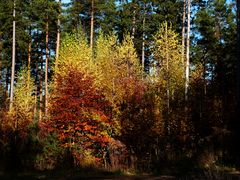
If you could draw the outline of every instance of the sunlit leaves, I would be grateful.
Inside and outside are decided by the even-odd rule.
[[[169,26],[167,22],[164,22],[155,36],[155,46],[154,55],[157,61],[159,66],[159,70],[157,72],[157,76],[159,77],[159,81],[162,87],[166,89],[168,83],[168,87],[171,92],[170,94],[174,93],[174,91],[178,88],[179,88],[183,87],[184,83],[184,65],[181,59],[181,48],[179,44],[179,42],[178,35],[172,29],[171,25],[170,24]]]
[[[59,73],[63,75],[67,73],[68,70],[67,67],[71,66],[77,69],[85,72],[88,71],[88,72],[92,70],[93,61],[92,60],[92,52],[88,45],[87,41],[81,33],[77,33],[79,34],[67,34],[63,40],[61,44],[60,55],[60,57],[58,61],[58,65],[56,69],[55,70],[55,74]]]
[[[108,106],[108,104],[103,95],[98,89],[94,87],[94,78],[81,72],[80,70],[73,66],[64,66],[69,70],[63,75],[58,74],[55,78],[56,84],[52,94],[50,109],[50,113],[51,115],[50,119],[45,122],[45,127],[49,132],[53,132],[57,133],[59,141],[64,148],[73,148],[77,146],[83,150],[91,150],[93,156],[97,156],[98,152],[105,147],[108,141],[109,137],[108,132],[110,123],[110,119],[105,112]]]

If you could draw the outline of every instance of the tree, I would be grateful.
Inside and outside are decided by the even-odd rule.
[[[34,100],[33,93],[35,89],[34,83],[33,79],[28,80],[28,73],[29,75],[28,69],[25,67],[18,73],[17,78],[17,82],[15,86],[15,90],[12,107],[9,112],[8,115],[8,120],[7,124],[15,131],[19,131],[21,133],[25,134],[28,128],[28,126],[33,120],[33,114]]]
[[[186,0],[182,0],[184,1],[183,4],[183,10],[182,25],[182,60],[184,64],[185,61],[185,32],[186,26],[185,28],[186,18]]]
[[[78,33],[70,34],[66,34],[62,40],[60,51],[60,54],[61,58],[59,58],[58,65],[54,70],[55,73],[62,73],[63,75],[67,73],[68,71],[67,66],[72,66],[77,69],[83,71],[81,72],[86,72],[89,74],[93,73],[94,75],[94,62],[92,58],[92,51],[89,46],[89,44],[86,37],[84,36],[83,32],[76,32]]]
[[[171,108],[170,103],[174,98],[174,96],[178,96],[177,93],[180,93],[183,86],[183,76],[182,76],[184,67],[181,60],[181,47],[178,41],[178,35],[173,31],[171,26],[169,26],[167,22],[164,22],[155,36],[154,35],[155,41],[155,45],[154,54],[155,58],[158,63],[159,68],[156,74],[158,77],[159,86],[161,90],[160,91],[164,92],[161,99],[166,99],[167,102],[163,101],[167,108],[166,113],[166,119],[165,130],[166,134],[170,135],[171,128],[170,125],[170,116]]]
[[[193,59],[193,63],[198,63],[202,64],[204,69],[203,78],[205,82],[204,89],[204,94],[207,95],[207,91],[213,88],[216,93],[220,97],[223,104],[226,104],[226,100],[233,96],[228,93],[234,89],[234,73],[232,69],[236,57],[235,52],[234,54],[235,49],[229,47],[235,47],[236,41],[234,34],[236,35],[236,25],[234,22],[234,12],[231,10],[234,5],[230,3],[229,4],[224,1],[212,1],[207,4],[202,4],[196,15],[196,18],[194,22],[198,28],[196,29],[197,33],[200,33],[201,37],[195,37],[195,42],[197,42],[193,44],[193,53],[196,54],[192,57]]]
[[[240,46],[240,1],[238,0],[237,1],[237,44],[238,42],[237,47],[238,47],[237,52],[237,57],[238,61],[237,66],[237,111],[239,114],[240,104],[240,60],[239,62],[240,56],[240,48],[239,50]]]
[[[94,0],[91,0],[91,23],[90,38],[90,48],[93,49],[93,40],[94,36],[93,38],[94,34]]]
[[[189,78],[190,62],[190,24],[191,18],[190,20],[191,16],[190,17],[191,13],[191,0],[188,0],[187,3],[187,33],[186,42],[187,40],[186,45],[186,62],[185,69],[186,67],[185,74],[185,99],[187,103],[188,98]]]
[[[56,53],[55,62],[55,66],[57,66],[59,55],[60,41],[60,34],[61,26],[60,28],[61,24],[61,19],[60,21],[61,15],[61,0],[59,0],[58,4],[59,2],[59,9],[57,23],[57,33],[56,48]]]
[[[49,65],[48,67],[49,61],[49,27],[48,16],[47,14],[47,19],[45,33],[46,39],[45,44],[46,42],[46,52],[45,67],[45,115],[47,118],[48,114],[48,100],[49,96],[48,87],[48,75],[49,67],[48,69]]]
[[[53,93],[52,94],[50,109],[51,118],[44,122],[48,132],[56,133],[59,141],[63,147],[70,150],[73,156],[80,165],[84,165],[82,161],[85,159],[84,154],[89,152],[92,157],[96,158],[93,163],[96,163],[98,159],[102,160],[106,145],[110,138],[108,133],[110,122],[110,120],[106,112],[108,104],[100,90],[94,87],[94,81],[92,77],[79,71],[79,70],[71,66],[68,66],[69,71],[65,75],[56,74],[55,81],[56,81]]]
[[[16,24],[15,19],[15,0],[13,3],[13,35],[12,50],[12,64],[11,79],[11,85],[10,100],[10,105],[9,109],[11,110],[12,109],[13,97],[14,87],[15,71],[15,39],[16,41],[15,34],[16,33],[15,30],[16,32],[15,28]]]

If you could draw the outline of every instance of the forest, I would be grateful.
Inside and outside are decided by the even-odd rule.
[[[168,175],[176,179],[223,179],[240,178],[240,123],[239,119],[240,115],[240,0],[61,0],[0,0],[0,179],[52,179],[62,177],[66,179],[97,176],[104,177],[137,177],[141,179],[164,175]],[[57,176],[50,176],[53,172]]]

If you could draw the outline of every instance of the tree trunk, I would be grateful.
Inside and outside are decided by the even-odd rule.
[[[170,135],[170,125],[169,121],[170,111],[170,84],[169,69],[169,55],[168,46],[168,42],[164,42],[166,43],[165,47],[166,47],[167,54],[166,55],[166,62],[167,76],[166,74],[167,78],[166,76],[167,82],[167,93],[166,91],[167,95],[167,119],[166,121],[167,135]],[[167,41],[168,37],[168,24],[167,27],[165,30],[165,36],[166,36],[165,38]]]
[[[48,33],[49,29],[48,19],[47,17],[46,28],[46,53],[45,68],[45,116],[47,119],[48,115],[48,69],[49,53],[48,43],[49,39],[49,31]]]
[[[184,66],[185,58],[185,29],[186,15],[186,0],[182,0],[184,1],[183,4],[184,2],[183,6],[183,10],[182,25],[182,53],[181,51],[182,55],[182,63]]]
[[[187,34],[186,51],[186,64],[185,69],[186,67],[185,72],[185,100],[187,103],[188,99],[188,95],[189,79],[189,73],[190,57],[190,18],[191,0],[187,0]]]
[[[32,44],[31,39],[28,45],[28,88],[29,86],[30,79],[31,73],[31,46]],[[30,31],[30,37],[31,35],[31,29]]]
[[[57,68],[58,64],[59,53],[60,41],[60,29],[61,23],[60,19],[61,15],[61,0],[59,0],[59,11],[57,23],[57,33],[56,48],[56,53],[55,64],[55,68]]]
[[[0,87],[2,87],[2,66],[3,68],[2,59],[2,52],[0,50]],[[1,42],[0,45],[1,47]]]
[[[39,70],[38,71],[39,63],[39,50],[38,52],[39,47],[39,43],[37,41],[36,48],[36,55],[35,53],[36,57],[36,61],[35,66],[36,64],[35,69],[36,72],[35,77],[35,81],[36,87],[35,85],[36,90],[35,88],[35,93],[34,98],[35,96],[34,101],[34,114],[33,112],[34,116],[32,117],[36,118],[37,116],[37,109],[38,105],[37,107],[38,92],[38,84],[37,86],[38,82],[38,78]],[[37,38],[38,36],[38,30],[37,32]]]
[[[40,86],[39,91],[39,104],[40,102],[39,109],[39,121],[43,120],[42,119],[43,104],[43,92],[42,94],[43,90],[43,54],[41,58],[41,62],[40,77],[40,81],[39,79],[40,83],[39,81]]]
[[[237,111],[237,117],[239,117],[240,113],[240,0],[237,0],[237,108],[236,113]]]
[[[13,98],[14,86],[15,70],[15,31],[16,27],[14,26],[16,26],[15,17],[15,0],[13,2],[14,7],[13,8],[13,33],[12,48],[12,63],[11,78],[11,84],[10,99],[10,105],[9,110],[11,110],[13,106]]]
[[[92,51],[93,49],[93,43],[94,29],[94,0],[91,0],[91,22],[90,37],[90,47]]]
[[[142,71],[144,72],[145,57],[145,20],[146,10],[146,6],[144,3],[143,16],[143,23],[142,21],[143,25],[142,23],[143,27],[142,42]]]
[[[6,82],[5,91],[5,95],[4,99],[6,100],[9,96],[9,88],[8,90],[9,78],[10,74],[10,70],[7,66],[6,71],[6,75],[5,84]],[[6,108],[7,108],[7,107],[6,106]]]
[[[132,35],[131,36],[133,40],[135,36],[136,26],[136,12],[135,1],[132,2],[134,7],[133,14],[132,27]]]
[[[36,86],[35,92],[34,95],[34,114],[33,112],[34,116],[33,115],[34,119],[37,115],[37,100],[38,86]],[[38,58],[36,61],[36,71],[35,80],[36,84],[37,84],[38,76]]]

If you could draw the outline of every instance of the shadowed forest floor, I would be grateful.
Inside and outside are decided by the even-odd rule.
[[[240,172],[238,171],[228,172],[216,171],[212,171],[192,172],[187,175],[163,175],[165,174],[160,175],[140,174],[142,175],[135,174],[116,172],[112,172],[100,171],[94,170],[92,171],[88,169],[83,171],[84,170],[75,170],[71,169],[73,170],[64,170],[44,171],[22,172],[18,173],[14,172],[10,172],[6,173],[0,172],[0,179],[3,180],[19,180],[17,179],[21,180],[40,179],[38,180],[44,179],[42,180],[48,179],[61,180],[68,179],[66,180],[88,179],[104,179],[109,180],[113,179],[134,180],[167,180],[178,179],[183,180],[194,179],[205,180],[203,179],[218,180],[223,180],[227,179],[234,180],[240,180]]]

